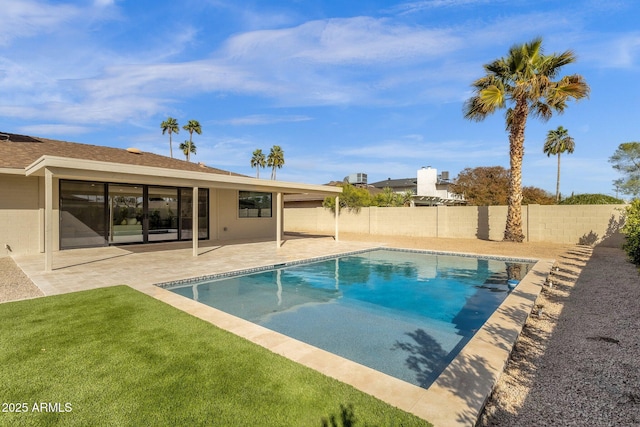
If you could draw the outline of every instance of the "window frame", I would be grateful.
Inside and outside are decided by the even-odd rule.
[[[237,218],[241,219],[273,218],[273,192],[268,192],[238,190]],[[264,197],[268,195],[268,208],[263,200],[256,204],[257,211],[256,215],[249,215],[249,208],[245,206],[242,206],[242,201],[253,200]],[[263,210],[268,209],[268,215],[264,215]],[[244,209],[245,214],[242,213]]]

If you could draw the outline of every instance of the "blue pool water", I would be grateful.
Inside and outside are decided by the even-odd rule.
[[[507,280],[521,280],[532,266],[532,262],[433,254],[422,252],[381,249],[327,260],[272,269],[252,274],[167,287],[174,292],[414,384],[427,388],[503,301],[514,285]]]

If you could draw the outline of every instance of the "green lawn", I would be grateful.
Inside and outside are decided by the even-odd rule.
[[[293,362],[125,286],[121,286],[30,300],[0,304],[0,425],[38,425],[90,426],[109,425],[158,426],[210,425],[215,426],[320,426],[334,415],[340,420],[341,408],[352,408],[356,426],[423,426],[429,424],[353,388]],[[27,412],[16,413],[17,408]]]

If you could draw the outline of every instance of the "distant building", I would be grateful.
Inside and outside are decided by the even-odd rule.
[[[417,171],[417,178],[389,179],[370,184],[371,186],[382,189],[387,187],[398,193],[402,193],[409,191],[413,193],[412,202],[412,206],[425,206],[465,204],[464,197],[450,191],[451,183],[449,179],[449,172],[444,171],[438,176],[437,169],[429,167],[423,167]]]
[[[422,206],[455,205],[466,204],[463,196],[450,192],[449,189],[452,184],[449,178],[449,172],[444,171],[438,175],[437,169],[427,166],[418,170],[415,178],[389,179],[368,184],[367,173],[354,173],[347,176],[341,182],[333,181],[324,185],[333,186],[339,186],[345,181],[354,186],[368,189],[372,196],[381,192],[385,188],[391,188],[394,193],[412,192],[411,207]],[[300,208],[321,207],[325,196],[310,194],[288,194],[284,196],[285,208]]]
[[[408,191],[412,192],[413,194],[417,194],[417,178],[410,178],[394,179],[388,178],[387,180],[376,182],[369,185],[380,189],[389,188],[396,193],[404,193]]]
[[[346,181],[350,184],[356,186],[367,186],[367,174],[365,173],[353,173],[344,178],[344,181]]]

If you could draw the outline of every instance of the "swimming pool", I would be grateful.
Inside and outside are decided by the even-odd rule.
[[[508,260],[400,250],[380,249],[308,263],[271,267],[262,271],[231,277],[209,279],[185,284],[162,285],[171,291],[341,356],[421,387],[427,388],[509,294],[514,283],[526,275],[535,262],[524,260]]]

